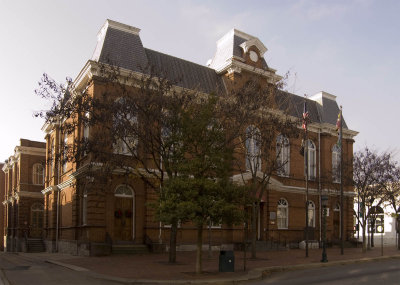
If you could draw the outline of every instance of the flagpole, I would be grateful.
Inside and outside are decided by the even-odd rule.
[[[305,176],[306,196],[305,209],[306,213],[305,218],[306,226],[305,231],[306,229],[305,235],[306,257],[310,256],[309,255],[308,233],[309,232],[308,225],[308,180],[309,176],[308,169],[308,112],[307,107],[306,96],[305,94],[304,102],[304,106],[303,117],[304,123],[305,129],[304,127],[305,133],[304,132],[305,150]]]
[[[344,207],[343,186],[343,154],[342,131],[343,121],[342,110],[342,106],[340,106],[340,131],[339,135],[340,145],[340,217],[341,237],[341,255],[345,254],[344,253]]]

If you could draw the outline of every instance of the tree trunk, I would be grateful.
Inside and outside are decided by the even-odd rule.
[[[400,233],[397,233],[397,249],[400,250]]]
[[[173,222],[171,226],[170,237],[170,242],[169,259],[169,263],[175,263],[176,261],[176,246],[177,228],[177,222]]]
[[[371,237],[370,233],[367,232],[367,249],[370,250],[371,248]]]
[[[198,274],[202,273],[202,238],[203,228],[203,224],[199,225],[197,225],[197,237],[196,262],[196,274]]]
[[[371,236],[371,247],[374,247],[374,232],[372,229]]]
[[[367,249],[366,240],[366,222],[364,219],[363,223],[362,232],[362,241],[363,239],[362,246],[362,252],[365,253],[366,253]]]
[[[244,227],[243,244],[244,255],[243,262],[243,270],[246,271],[247,269],[247,255],[246,257],[247,249],[247,241],[248,225],[248,221],[245,221]]]
[[[258,202],[254,202],[252,208],[252,218],[251,223],[252,223],[251,227],[252,231],[252,239],[251,258],[254,259],[256,258],[256,249],[257,231],[257,220],[258,214],[257,216],[258,210]]]
[[[397,220],[396,230],[397,238],[397,247],[399,251],[400,249],[400,232],[399,228],[400,224],[400,218],[398,215]],[[399,215],[399,213],[396,214]]]
[[[371,222],[371,234],[370,232],[371,240],[371,247],[374,247],[374,239],[375,227],[376,217],[374,217]]]

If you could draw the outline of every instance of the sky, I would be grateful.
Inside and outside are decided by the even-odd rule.
[[[359,132],[355,139],[355,151],[367,147],[381,151],[392,151],[400,163],[400,133],[396,126],[399,120],[400,106],[399,88],[400,76],[400,1],[380,0],[298,0],[230,1],[220,0],[200,1],[100,0],[36,0],[0,0],[0,157],[0,163],[12,155],[21,138],[44,141],[43,120],[32,117],[35,111],[46,109],[49,103],[38,97],[34,92],[43,73],[48,73],[55,81],[64,82],[66,77],[75,78],[92,54],[96,45],[98,32],[107,18],[142,29],[139,34],[145,47],[204,65],[214,55],[217,40],[230,30],[234,28],[259,38],[268,49],[264,56],[269,66],[277,70],[279,75],[289,74],[287,90],[296,94],[312,96],[321,90],[337,96],[337,102],[343,106],[343,115],[349,128]]]

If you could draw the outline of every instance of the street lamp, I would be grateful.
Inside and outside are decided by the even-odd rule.
[[[326,222],[327,212],[328,200],[328,196],[326,195],[321,195],[321,202],[323,209],[323,225],[322,223],[323,229],[323,246],[322,257],[321,262],[328,262],[326,250],[326,238],[327,226]]]

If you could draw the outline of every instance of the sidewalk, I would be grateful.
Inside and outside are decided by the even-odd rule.
[[[330,266],[349,263],[364,262],[386,258],[400,258],[400,251],[393,247],[384,247],[383,258],[381,254],[381,247],[376,247],[363,254],[360,248],[344,248],[344,255],[340,255],[340,248],[327,248],[328,263],[321,263],[322,249],[309,249],[309,258],[305,258],[305,250],[295,249],[284,251],[277,251],[257,252],[257,259],[249,259],[250,253],[247,253],[247,272],[243,271],[243,252],[235,252],[235,272],[218,273],[219,252],[213,252],[212,257],[208,259],[208,252],[203,252],[203,274],[195,275],[195,252],[177,252],[177,264],[168,264],[168,254],[116,255],[101,257],[82,257],[53,253],[19,253],[30,257],[43,260],[78,271],[85,271],[97,278],[129,283],[168,283],[172,284],[183,283],[230,283],[255,279],[259,279],[272,271],[292,270],[320,266]]]

